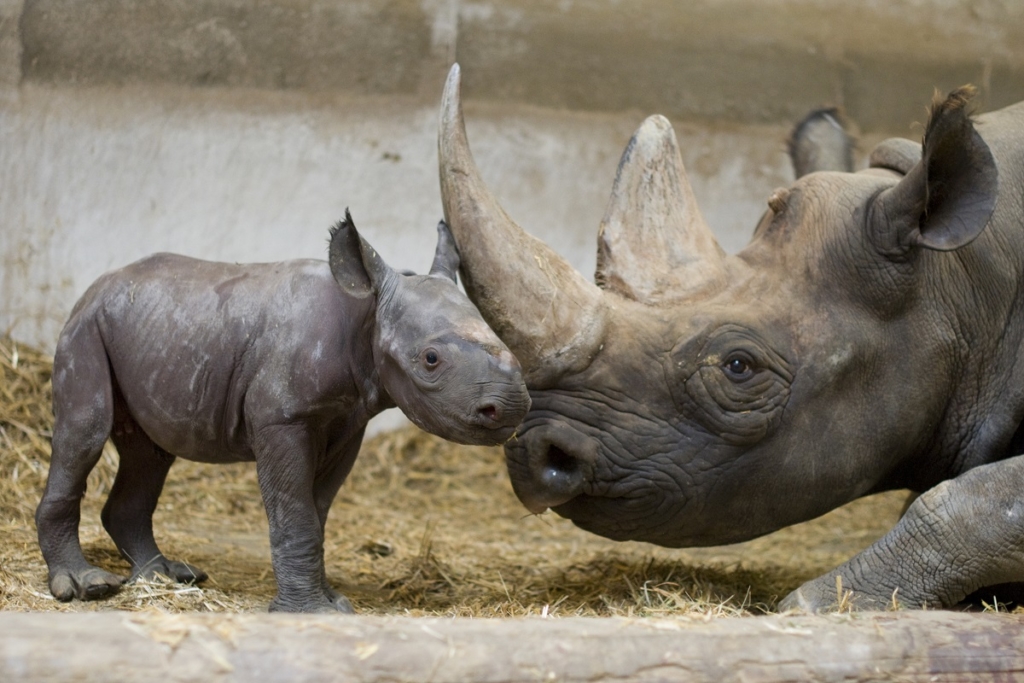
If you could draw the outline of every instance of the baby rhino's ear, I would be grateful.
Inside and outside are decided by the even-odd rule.
[[[380,256],[358,233],[348,209],[346,209],[345,218],[334,226],[330,232],[329,263],[332,274],[339,285],[349,294],[361,298],[378,293],[389,279],[396,277],[395,273],[383,260]]]
[[[460,258],[454,238],[446,222],[442,220],[437,224],[438,239],[434,261],[430,271],[430,275],[441,275],[447,277],[453,281],[457,281],[457,273],[460,263]]]

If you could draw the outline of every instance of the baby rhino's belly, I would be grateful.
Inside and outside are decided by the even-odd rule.
[[[118,378],[119,389],[124,399],[124,410],[115,411],[114,433],[140,429],[158,446],[173,456],[200,462],[220,463],[254,460],[242,414],[243,392],[232,386],[230,374],[217,372],[201,364],[167,363],[153,366],[149,373],[126,380]]]

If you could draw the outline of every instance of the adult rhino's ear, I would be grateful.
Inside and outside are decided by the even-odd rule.
[[[358,233],[348,209],[346,209],[345,218],[334,226],[330,231],[329,264],[332,274],[339,285],[352,296],[363,298],[380,292],[391,278],[397,277],[395,273],[383,260],[380,256]]]
[[[872,151],[869,157],[869,167],[887,169],[905,175],[909,173],[922,159],[922,145],[906,138],[889,138],[878,144]]]
[[[873,204],[870,221],[878,247],[884,252],[894,254],[916,247],[945,251],[959,249],[974,240],[986,226],[994,210],[998,187],[998,174],[991,151],[976,130],[967,111],[967,105],[975,91],[970,85],[954,90],[945,100],[934,99],[922,146],[922,157],[897,185],[881,193]]]
[[[437,226],[438,240],[434,259],[429,275],[442,275],[457,283],[457,274],[460,263],[460,256],[454,239],[446,222],[442,219]]]
[[[814,172],[824,171],[853,172],[853,150],[855,146],[854,138],[846,131],[845,118],[840,110],[834,106],[812,111],[796,125],[788,141],[788,150],[795,177],[799,178]]]

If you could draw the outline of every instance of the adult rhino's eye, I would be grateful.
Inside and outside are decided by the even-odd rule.
[[[424,357],[424,361],[426,366],[430,369],[436,367],[439,361],[439,357],[436,351],[432,349],[430,349],[425,352]]]
[[[750,377],[752,370],[750,362],[744,358],[737,356],[730,356],[723,365],[730,378],[736,380],[744,380]]]

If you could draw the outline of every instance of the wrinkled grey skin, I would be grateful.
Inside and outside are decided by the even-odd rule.
[[[836,601],[836,572],[859,608],[883,607],[896,595],[903,606],[953,605],[978,588],[1024,579],[1024,456],[1024,373],[1024,103],[969,120],[963,90],[935,104],[922,147],[889,142],[876,157],[891,162],[860,172],[813,172],[774,194],[749,246],[733,257],[709,246],[685,177],[665,120],[653,117],[638,131],[623,157],[599,240],[598,286],[565,274],[560,322],[574,321],[578,343],[558,348],[543,338],[543,313],[502,297],[492,275],[501,240],[531,249],[499,277],[543,284],[557,258],[497,210],[471,163],[458,104],[459,74],[456,66],[445,89],[439,142],[441,178],[446,214],[460,248],[466,291],[523,364],[533,405],[505,452],[511,480],[519,499],[534,513],[549,508],[587,530],[613,539],[646,541],[670,547],[709,546],[743,541],[815,517],[863,495],[902,487],[923,493],[889,535],[848,563],[792,593],[780,606],[819,610]],[[694,246],[668,263],[664,255],[680,240]],[[663,242],[655,231],[677,230]]]
[[[132,578],[162,575],[184,582],[205,580],[202,570],[162,556],[153,537],[152,515],[169,468],[176,457],[211,463],[254,461],[270,527],[272,563],[279,589],[271,611],[352,611],[348,600],[330,589],[324,569],[323,532],[330,504],[354,463],[368,419],[395,404],[422,429],[464,444],[498,444],[510,437],[530,404],[518,363],[454,283],[459,258],[445,223],[439,224],[436,259],[429,275],[400,274],[390,269],[358,234],[348,213],[332,232],[329,263],[313,260],[243,265],[208,262],[171,254],[157,254],[99,278],[76,305],[57,343],[53,374],[54,429],[52,461],[46,488],[36,514],[40,545],[48,566],[50,591],[59,600],[99,598],[117,590],[123,579],[86,562],[79,543],[80,498],[107,437],[112,438],[121,459],[116,479],[102,513],[103,524],[132,568]]]

